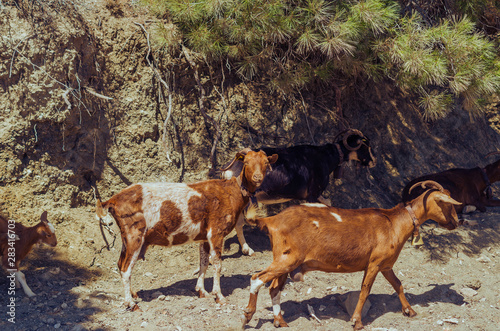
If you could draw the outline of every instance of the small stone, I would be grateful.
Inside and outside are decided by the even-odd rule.
[[[478,290],[481,286],[482,284],[479,280],[475,279],[477,280],[473,280],[466,283],[465,286],[466,287],[470,288],[474,290]]]
[[[46,322],[49,324],[51,324],[55,322],[56,321],[52,318],[48,318]]]
[[[64,309],[68,308],[68,307],[67,303],[63,303],[62,305],[61,303],[61,308]]]
[[[469,298],[473,297],[473,296],[477,295],[477,291],[474,290],[470,288],[466,287],[461,289],[460,292],[464,297]]]
[[[61,323],[58,323],[54,325],[54,328],[57,329],[61,327]]]
[[[142,328],[146,328],[148,326],[148,322],[144,321],[143,321],[140,326]]]
[[[491,261],[491,259],[489,257],[482,255],[480,257],[475,260],[482,263],[490,263]]]
[[[322,305],[320,305],[319,310],[320,311],[322,311],[326,310],[326,306]]]
[[[452,324],[457,324],[459,323],[458,319],[454,318],[449,318],[447,319],[443,319],[443,323],[444,322]]]
[[[160,295],[156,298],[159,300],[165,300],[166,296],[162,294],[163,295]]]
[[[310,288],[307,290],[307,294],[310,294],[312,292],[312,288]]]
[[[144,276],[149,277],[153,277],[153,274],[150,272],[146,272],[144,275]]]
[[[444,323],[442,320],[438,320],[436,323],[436,324],[441,325],[445,324]]]

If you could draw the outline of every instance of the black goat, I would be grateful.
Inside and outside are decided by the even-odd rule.
[[[266,204],[279,203],[295,199],[311,202],[325,202],[320,196],[329,183],[329,176],[333,171],[336,178],[341,178],[341,166],[347,161],[359,162],[361,166],[374,167],[376,163],[376,159],[372,153],[369,139],[358,130],[351,129],[340,133],[332,143],[320,146],[306,145],[301,145],[284,148],[261,147],[255,151],[262,150],[268,155],[278,154],[278,159],[273,166],[273,171],[268,173],[255,195],[257,201]],[[236,226],[238,237],[243,253],[250,255],[254,252],[246,244],[242,230],[244,223],[243,217]],[[240,162],[223,172],[223,177],[228,179],[234,176],[238,176],[244,166]]]
[[[441,172],[422,176],[414,179],[407,184],[402,193],[402,202],[410,201],[417,197],[423,192],[422,188],[418,187],[410,191],[410,189],[415,183],[423,181],[430,180],[437,182],[450,192],[450,196],[454,199],[462,203],[462,205],[455,205],[457,213],[466,213],[477,209],[482,212],[486,212],[486,207],[493,207],[500,206],[500,200],[493,200],[492,193],[491,184],[500,180],[500,160],[497,161],[482,168],[478,167],[469,169],[455,168]],[[500,154],[500,152],[491,152],[486,157],[493,155]]]

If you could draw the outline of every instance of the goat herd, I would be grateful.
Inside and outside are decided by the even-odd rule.
[[[402,202],[391,209],[370,208],[353,210],[330,207],[321,195],[328,183],[330,174],[340,178],[343,163],[356,162],[363,167],[374,167],[376,163],[368,138],[357,130],[347,130],[336,137],[333,144],[318,146],[303,145],[286,148],[262,148],[258,150],[242,149],[223,169],[224,179],[212,179],[191,184],[177,183],[141,183],[128,186],[105,202],[97,200],[96,217],[103,224],[110,225],[115,221],[120,228],[122,239],[122,249],[118,264],[125,292],[125,304],[134,311],[136,294],[131,288],[131,272],[138,259],[144,258],[149,245],[171,246],[196,241],[200,242],[200,264],[196,289],[200,297],[210,296],[204,287],[204,278],[210,259],[214,267],[213,292],[218,303],[226,303],[220,287],[221,259],[224,238],[235,228],[244,254],[252,255],[253,251],[247,244],[243,235],[244,222],[256,226],[268,233],[272,244],[273,261],[269,267],[251,277],[250,299],[242,317],[242,327],[250,321],[256,310],[258,291],[266,283],[271,282],[270,289],[275,327],[288,326],[281,315],[280,294],[289,275],[293,281],[303,280],[304,273],[315,270],[344,273],[362,271],[364,275],[359,299],[351,319],[356,330],[363,328],[361,317],[362,309],[377,274],[381,272],[397,293],[401,302],[403,314],[411,317],[417,315],[405,298],[402,285],[392,269],[405,243],[412,236],[416,241],[420,225],[430,218],[449,231],[458,227],[457,212],[466,212],[476,209],[483,211],[489,206],[500,206],[500,201],[492,199],[491,183],[500,180],[500,159],[484,168],[452,169],[414,179],[403,189]],[[0,216],[0,243],[3,267],[14,274],[27,296],[34,296],[18,266],[36,242],[41,242],[54,246],[57,242],[53,225],[47,221],[47,212],[43,212],[40,223],[30,228]],[[275,216],[256,219],[255,206],[257,202],[267,204],[283,202],[291,199],[306,200],[303,204],[290,207]]]

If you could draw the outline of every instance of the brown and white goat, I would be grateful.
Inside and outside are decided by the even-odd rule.
[[[269,233],[273,252],[273,263],[267,268],[251,277],[250,299],[243,316],[243,326],[250,321],[255,312],[258,293],[263,284],[271,281],[270,292],[273,305],[274,323],[275,327],[288,326],[281,315],[280,302],[280,294],[289,273],[293,281],[303,280],[303,275],[307,272],[315,270],[344,273],[363,271],[364,275],[359,299],[351,319],[356,330],[363,328],[361,317],[362,309],[377,274],[381,272],[397,292],[402,305],[403,314],[411,317],[417,315],[404,296],[402,284],[392,269],[405,243],[420,225],[430,218],[451,231],[459,225],[454,205],[461,204],[449,196],[439,184],[426,182],[422,184],[433,187],[405,205],[401,203],[391,209],[378,209],[374,208],[354,210],[336,208],[317,203],[313,204],[308,203],[291,207],[272,217],[251,220],[250,210],[247,216],[250,221]]]
[[[423,181],[430,180],[440,183],[443,187],[449,191],[452,198],[463,204],[455,207],[458,213],[466,213],[477,209],[482,212],[486,212],[486,207],[500,207],[500,200],[493,199],[492,194],[491,184],[500,181],[500,159],[495,162],[487,165],[483,168],[479,167],[469,169],[455,168],[438,173],[425,175],[414,179],[407,184],[402,193],[402,202],[409,201],[422,193],[422,189],[418,188],[414,190],[410,193],[410,189],[415,183]],[[491,152],[486,157],[500,154],[500,152]]]
[[[51,223],[47,221],[47,213],[45,210],[41,216],[41,221],[36,225],[32,227],[27,227],[12,220],[8,220],[0,216],[0,250],[2,257],[2,266],[9,272],[15,276],[16,285],[21,284],[25,294],[32,298],[35,295],[26,283],[25,275],[19,269],[20,263],[28,254],[36,243],[43,243],[53,247],[57,245],[57,240],[54,227]]]
[[[134,184],[124,189],[107,201],[102,203],[98,200],[96,214],[97,218],[107,225],[111,224],[114,218],[121,231],[123,245],[118,263],[125,291],[125,305],[134,306],[132,297],[137,298],[137,294],[131,291],[130,281],[132,268],[139,258],[144,258],[148,246],[153,245],[172,246],[200,240],[200,267],[196,288],[201,298],[209,295],[204,286],[204,279],[210,256],[215,269],[213,284],[213,292],[218,302],[224,303],[225,299],[221,292],[220,286],[221,256],[224,237],[234,229],[237,220],[250,198],[263,181],[267,171],[272,169],[270,165],[276,161],[277,155],[267,156],[263,151],[255,152],[247,149],[237,153],[233,162],[243,162],[244,168],[240,176],[228,180],[222,179],[207,180],[191,184],[177,183],[148,183]]]

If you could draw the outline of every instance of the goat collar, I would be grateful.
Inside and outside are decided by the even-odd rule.
[[[414,227],[412,235],[412,245],[422,245],[423,243],[420,236],[419,231],[419,227],[418,220],[410,204],[406,204],[405,207],[412,221]]]
[[[484,180],[486,184],[486,188],[483,190],[483,194],[485,194],[488,199],[491,199],[492,193],[491,183],[486,172],[485,168],[480,168],[483,179]]]

